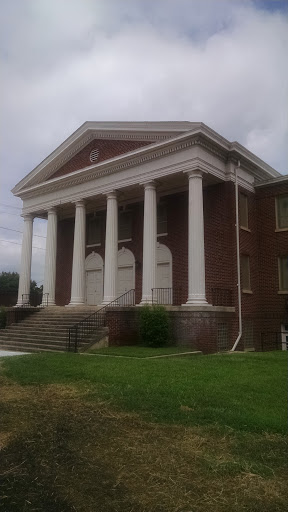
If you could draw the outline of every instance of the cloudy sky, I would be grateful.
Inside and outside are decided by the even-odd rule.
[[[287,158],[288,26],[288,0],[41,0],[1,0],[1,68],[2,72],[1,115],[0,271],[19,271],[21,245],[23,222],[20,216],[21,201],[10,193],[10,189],[85,121],[174,120],[202,121],[230,140],[237,140],[283,174],[288,172]],[[34,220],[33,248],[32,277],[41,284],[44,274],[43,268],[46,227],[45,221]]]

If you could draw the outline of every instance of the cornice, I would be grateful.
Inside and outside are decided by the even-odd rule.
[[[43,182],[44,176],[48,177],[52,173],[83,146],[95,138],[104,138],[117,139],[130,137],[134,139],[145,137],[155,139],[155,131],[146,132],[137,131],[128,133],[127,127],[115,133],[111,128],[109,132],[92,130],[93,123],[85,123],[76,133],[78,133],[77,141],[70,145],[70,152],[68,152],[67,140],[63,145],[67,144],[65,155],[58,159],[56,167],[52,167],[55,157],[51,165],[46,164],[45,173],[41,170],[41,183],[37,183],[32,186],[18,190],[20,183],[14,190],[14,194],[24,199],[33,197],[46,193],[57,192],[69,187],[74,186],[122,171],[131,167],[137,167],[156,159],[166,157],[176,152],[197,146],[202,148],[226,164],[230,161],[235,164],[240,159],[242,168],[254,176],[256,183],[263,182],[266,176],[272,173],[278,178],[279,174],[273,169],[238,143],[231,143],[202,123],[191,123],[195,130],[183,132],[171,138],[171,133],[168,135],[160,131],[156,134],[159,139],[156,143],[146,146],[102,162],[93,164],[87,167],[59,177]],[[202,160],[203,170],[207,164],[210,174],[220,177],[221,171]],[[69,138],[75,138],[75,134]]]
[[[273,179],[262,181],[262,182],[257,184],[256,187],[263,187],[268,186],[279,185],[283,184],[284,185],[288,185],[288,175],[282,175]]]
[[[125,155],[101,162],[101,163],[90,166],[61,177],[56,178],[22,191],[21,197],[28,198],[43,192],[51,192],[71,186],[73,186],[105,176],[116,173],[131,167],[137,167],[158,158],[162,158],[179,151],[187,149],[194,146],[199,146],[213,154],[225,162],[227,161],[227,152],[218,150],[214,145],[209,143],[206,139],[198,135],[196,135],[188,140],[180,141],[157,150],[157,146],[152,152],[152,148],[146,148],[146,151],[139,150],[140,155],[135,157],[131,156],[129,158]],[[204,159],[202,164],[205,164]]]
[[[179,164],[168,165],[156,170],[153,169],[139,175],[135,175],[129,178],[121,178],[113,182],[113,187],[119,193],[125,188],[149,182],[159,180],[173,174],[181,173],[196,170],[204,173],[213,175],[219,179],[225,182],[225,171],[221,172],[220,170],[197,157],[196,158],[188,160]],[[72,193],[68,191],[59,197],[46,202],[44,197],[38,194],[39,201],[31,207],[23,210],[26,213],[46,210],[52,207],[59,206],[70,203],[74,203],[80,198],[84,200],[97,196],[105,195],[111,192],[111,185],[104,184],[100,186],[89,187],[89,189],[85,191],[81,190],[81,191]],[[188,178],[187,180],[187,187],[188,185]]]

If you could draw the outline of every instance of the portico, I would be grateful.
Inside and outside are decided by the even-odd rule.
[[[97,196],[91,201],[80,198],[72,204],[75,219],[74,226],[71,286],[71,294],[68,306],[94,305],[107,304],[114,300],[123,292],[128,291],[125,287],[125,271],[127,282],[135,285],[135,259],[132,251],[118,241],[118,192],[114,190],[98,197],[98,201],[103,202],[103,196],[106,201],[106,211],[102,211],[106,217],[104,260],[97,252],[97,246],[92,246],[94,258],[86,255],[86,218],[91,210],[93,202],[97,204]],[[167,276],[162,277],[164,264],[159,255],[160,240],[165,241],[157,235],[157,180],[137,184],[138,196],[143,193],[143,216],[142,237],[143,241],[142,258],[142,294],[140,304],[152,304],[152,291],[158,284],[172,284],[172,256],[167,258],[165,271],[171,274],[171,279],[167,281]],[[205,293],[204,223],[203,216],[202,183],[202,174],[198,171],[193,171],[182,176],[189,184],[197,182],[198,189],[189,185],[189,219],[189,241],[187,258],[189,261],[188,282],[189,295],[187,299],[187,305],[203,305],[207,304]],[[48,294],[48,306],[56,305],[55,297],[57,254],[57,228],[60,210],[63,218],[63,210],[71,215],[71,204],[61,205],[61,209],[56,207],[49,208],[46,215],[48,219],[45,264],[45,276],[43,293]],[[19,290],[18,306],[22,304],[22,295],[29,293],[29,287],[31,271],[31,259],[33,228],[33,217],[30,213],[25,218],[26,229],[24,233],[23,240],[21,275]],[[129,252],[129,263],[124,263],[123,256]],[[95,261],[94,275],[91,274],[91,261]],[[193,201],[193,193],[201,196],[199,201]],[[122,201],[125,193],[125,189],[121,189]],[[199,248],[195,258],[195,247]],[[162,251],[166,246],[161,243]],[[162,181],[162,200],[163,196],[163,179]],[[157,276],[157,269],[162,274]],[[86,265],[88,257],[90,264]],[[160,288],[169,288],[164,285]]]

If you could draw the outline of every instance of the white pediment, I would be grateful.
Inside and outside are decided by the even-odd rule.
[[[25,188],[31,187],[44,182],[52,176],[61,166],[67,162],[94,139],[125,140],[151,141],[151,144],[156,141],[160,142],[199,127],[201,123],[183,122],[86,122],[81,126],[35,168],[27,175],[13,188],[12,192],[16,194]]]

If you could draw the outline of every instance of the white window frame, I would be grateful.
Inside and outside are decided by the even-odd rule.
[[[250,259],[250,255],[245,254],[241,254],[240,259],[241,277],[241,285],[243,282],[243,266],[241,262],[242,258],[247,258],[248,264],[248,270],[249,284],[249,288],[243,288],[242,286],[242,293],[250,294],[254,293],[252,292],[251,283],[251,268]]]
[[[279,223],[278,206],[278,202],[281,198],[286,197],[288,198],[288,194],[280,194],[275,197],[275,211],[276,223],[276,227],[275,231],[277,232],[288,231],[288,225],[285,227],[279,227]]]
[[[248,197],[247,195],[241,192],[240,191],[239,210],[240,224],[240,228],[246,231],[251,232],[250,228],[249,227],[249,212]],[[244,198],[245,198],[245,207],[247,220],[247,224],[246,226],[242,224],[241,223],[241,197]]]
[[[282,289],[281,286],[283,278],[281,271],[281,260],[285,258],[286,259],[288,259],[288,255],[284,256],[279,256],[278,259],[278,279],[279,289],[278,294],[284,294],[282,295],[288,294],[288,289]]]

